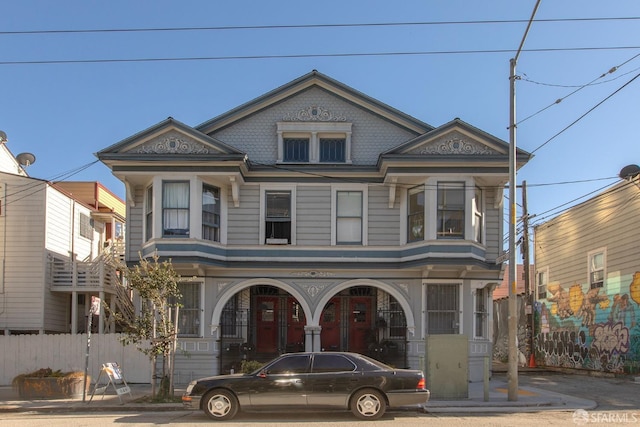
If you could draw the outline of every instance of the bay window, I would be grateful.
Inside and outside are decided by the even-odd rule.
[[[408,216],[407,220],[408,228],[408,232],[407,241],[410,242],[424,240],[424,234],[425,226],[424,222],[425,200],[425,195],[423,187],[421,186],[418,188],[409,190],[408,203]]]
[[[220,241],[220,189],[203,183],[202,198],[202,239],[218,242]]]
[[[438,238],[446,238],[463,239],[465,236],[464,224],[465,224],[465,182],[438,182],[437,187],[437,234]]]
[[[182,236],[189,237],[189,202],[190,198],[189,185],[189,181],[176,181],[178,182],[165,181],[163,184],[162,205],[163,211],[163,237]]]

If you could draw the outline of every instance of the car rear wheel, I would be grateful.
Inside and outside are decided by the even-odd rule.
[[[380,392],[372,389],[363,389],[354,394],[351,400],[351,411],[358,419],[372,420],[380,418],[385,413],[386,407],[386,403],[384,398]]]
[[[236,397],[230,391],[219,389],[207,393],[204,399],[203,406],[204,411],[211,419],[218,420],[230,420],[236,415],[239,409],[239,404]]]

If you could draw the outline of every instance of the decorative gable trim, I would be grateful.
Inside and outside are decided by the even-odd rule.
[[[209,154],[211,150],[206,146],[177,132],[171,132],[155,138],[154,139],[135,148],[132,152],[146,154]]]
[[[346,122],[346,116],[334,113],[324,107],[313,105],[293,113],[288,113],[283,117],[283,121],[303,121],[305,122],[309,121],[318,122],[316,121],[325,122]]]
[[[431,155],[498,155],[503,153],[501,153],[477,141],[471,139],[467,136],[457,131],[453,131],[434,140],[409,152],[410,154]]]

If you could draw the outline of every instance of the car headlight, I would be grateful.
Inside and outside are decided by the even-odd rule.
[[[196,385],[197,381],[194,380],[189,383],[186,389],[185,395],[186,394],[190,394],[195,385]]]

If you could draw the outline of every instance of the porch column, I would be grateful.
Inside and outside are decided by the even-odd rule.
[[[321,326],[304,326],[305,334],[305,352],[319,351],[321,350],[320,345],[320,338]]]
[[[77,317],[78,319],[77,313],[78,309],[77,305],[78,305],[77,291],[73,290],[75,291],[72,291],[71,312],[71,334],[77,334]]]

